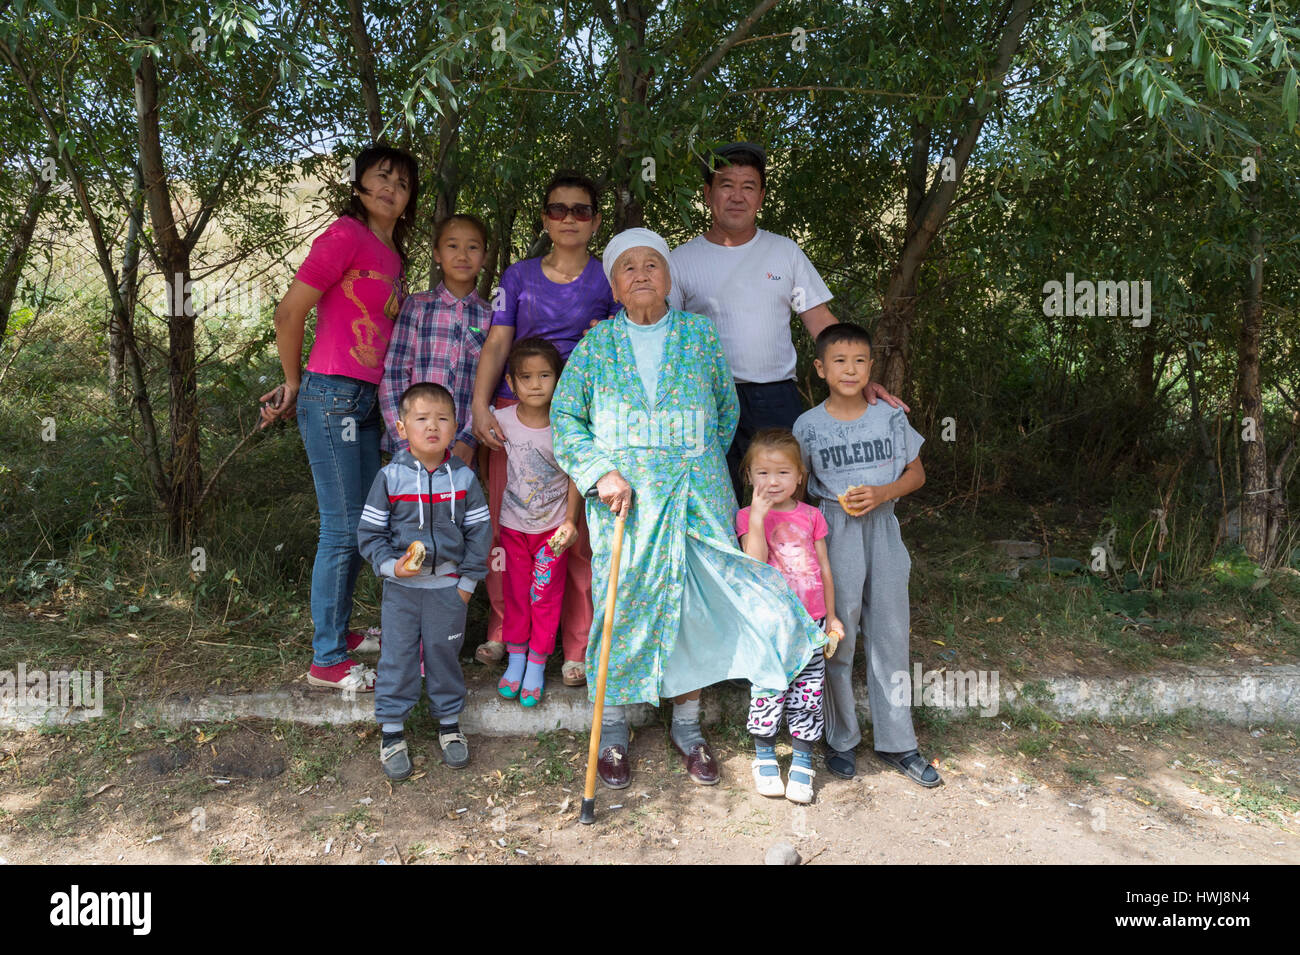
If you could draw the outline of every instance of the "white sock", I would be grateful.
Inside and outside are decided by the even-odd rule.
[[[675,723],[699,723],[700,699],[693,700],[674,704],[672,721]]]
[[[626,749],[629,745],[629,731],[626,706],[622,705],[613,706],[605,705],[602,715],[600,739],[598,750],[602,752],[611,746],[620,746]]]
[[[670,729],[670,734],[674,742],[684,751],[688,752],[695,744],[706,743],[699,725],[700,703],[699,699],[682,703],[675,703]]]

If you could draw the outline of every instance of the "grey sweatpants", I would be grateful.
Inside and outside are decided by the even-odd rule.
[[[418,702],[420,694],[420,646],[423,645],[424,678],[433,719],[456,717],[464,707],[466,688],[458,654],[464,642],[466,605],[454,587],[430,589],[404,586],[386,578],[383,585],[381,624],[382,644],[374,690],[376,719],[380,724],[403,722]]]
[[[854,657],[859,634],[864,636],[867,664],[867,688],[871,713],[874,749],[887,752],[905,752],[917,747],[910,710],[909,641],[910,615],[908,585],[911,561],[903,542],[891,502],[859,518],[849,517],[834,499],[821,505],[830,530],[827,539],[829,561],[834,584],[836,613],[845,628],[844,638],[826,665],[825,744],[838,751],[852,750],[861,740],[851,681]]]

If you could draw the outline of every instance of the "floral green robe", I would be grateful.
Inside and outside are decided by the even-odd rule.
[[[740,552],[732,526],[736,504],[724,457],[738,422],[738,403],[732,377],[712,323],[702,316],[675,310],[664,346],[654,409],[649,408],[622,314],[588,332],[570,356],[554,396],[551,411],[555,458],[588,497],[587,517],[592,549],[594,619],[587,657],[589,694],[594,697],[615,519],[609,508],[594,497],[594,484],[609,471],[619,470],[634,490],[633,504],[626,522],[606,694],[607,704],[652,703],[730,678],[745,679],[769,693],[786,689],[826,639],[777,570]]]

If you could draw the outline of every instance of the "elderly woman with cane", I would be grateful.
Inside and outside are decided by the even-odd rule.
[[[717,765],[699,726],[701,688],[728,679],[745,679],[758,688],[786,688],[827,639],[776,570],[741,553],[731,526],[737,508],[724,456],[738,421],[738,403],[731,373],[710,319],[666,307],[670,281],[667,245],[659,235],[639,227],[615,235],[604,252],[603,265],[621,309],[612,321],[600,323],[574,348],[552,402],[555,457],[587,497],[595,595],[607,592],[616,515],[624,515],[627,538],[622,547],[597,764],[600,781],[615,790],[629,785],[627,705],[670,698],[674,703],[671,737],[694,783],[717,784]],[[588,669],[596,667],[606,611],[597,607],[587,654]]]

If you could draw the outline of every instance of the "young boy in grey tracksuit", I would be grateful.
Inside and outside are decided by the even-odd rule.
[[[918,452],[924,440],[909,424],[905,412],[882,403],[869,405],[863,394],[872,366],[869,332],[855,325],[844,323],[828,326],[817,338],[815,368],[831,389],[827,401],[798,417],[794,428],[809,476],[808,491],[818,498],[828,526],[827,549],[834,586],[836,614],[845,627],[844,639],[826,665],[825,734],[827,768],[839,778],[854,778],[857,746],[861,739],[851,681],[853,659],[859,633],[863,636],[867,660],[867,685],[876,755],[922,786],[933,787],[942,782],[936,770],[919,754],[910,711],[909,642],[910,617],[908,583],[911,562],[894,513],[894,501],[924,485],[925,477]]]
[[[471,469],[447,450],[456,434],[456,412],[451,394],[439,384],[417,383],[404,391],[399,406],[398,435],[409,442],[409,450],[400,450],[376,476],[358,526],[358,548],[383,581],[381,654],[374,688],[376,717],[382,728],[381,765],[388,778],[407,779],[412,767],[404,736],[404,721],[419,700],[422,646],[424,676],[431,714],[439,723],[438,737],[445,764],[459,769],[469,762],[468,743],[457,722],[467,694],[458,655],[463,643],[467,604],[478,581],[485,579],[491,540],[491,527],[486,499]],[[414,540],[426,548],[422,566],[412,570],[405,555]]]

